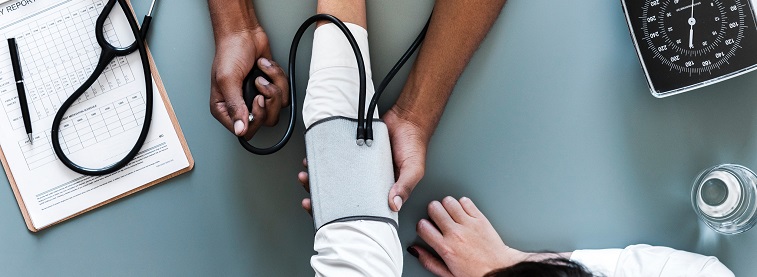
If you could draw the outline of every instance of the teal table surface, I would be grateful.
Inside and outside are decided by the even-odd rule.
[[[717,256],[739,276],[752,276],[757,269],[752,257],[757,241],[757,230],[734,236],[717,236],[699,223],[689,201],[692,182],[699,172],[718,163],[736,163],[757,169],[757,75],[752,73],[695,91],[659,100],[650,95],[618,1],[596,0],[572,1],[510,0],[458,83],[430,145],[426,175],[400,213],[400,238],[404,247],[418,241],[414,224],[426,215],[427,203],[448,196],[468,196],[476,202],[510,246],[526,250],[570,251],[575,249],[623,247],[640,243],[666,246]],[[209,113],[210,70],[215,50],[206,1],[159,0],[148,43],[197,165],[191,172],[38,233],[28,232],[6,178],[0,180],[0,275],[165,276],[313,276],[309,263],[314,232],[310,216],[300,208],[300,200],[307,195],[296,180],[304,156],[303,127],[301,121],[287,148],[272,156],[258,156],[245,152],[238,143]],[[369,30],[375,80],[384,75],[405,50],[424,23],[433,5],[433,1],[368,1]],[[255,1],[258,15],[270,38],[275,60],[285,65],[291,38],[301,22],[315,11],[315,1],[287,0]],[[298,66],[299,104],[304,97],[312,34],[304,36]],[[389,88],[379,107],[386,110],[397,97],[408,72],[407,66]],[[430,276],[412,256],[405,254],[404,272],[406,276]],[[260,144],[274,142],[285,128],[281,126],[263,131],[254,141]],[[139,17],[147,11],[149,0],[132,0]]]

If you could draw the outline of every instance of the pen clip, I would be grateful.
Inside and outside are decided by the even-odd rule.
[[[24,83],[24,72],[23,68],[22,59],[19,49],[18,45],[15,41],[15,39],[14,38],[14,42],[16,46],[16,54],[18,63],[18,67],[20,78],[20,79],[17,83],[20,81],[20,83]]]
[[[18,45],[15,38],[8,38],[9,53],[11,57],[12,64],[13,64],[14,75],[16,75],[17,79],[16,83],[19,83],[19,81],[23,81],[23,72],[21,64],[20,55],[18,51]]]

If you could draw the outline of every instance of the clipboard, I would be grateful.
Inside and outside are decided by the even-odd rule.
[[[27,228],[32,232],[37,232],[41,230],[55,225],[110,203],[155,185],[172,178],[192,170],[195,163],[166,91],[165,87],[159,74],[150,50],[147,47],[147,53],[150,65],[152,77],[155,85],[160,96],[160,102],[155,101],[155,104],[162,103],[165,108],[172,125],[188,163],[188,166],[167,174],[159,178],[125,192],[114,196],[64,218],[47,225],[40,227],[35,227],[19,188],[2,147],[0,147],[0,160],[8,178],[9,182],[22,214]],[[126,0],[132,16],[136,16],[129,0]]]

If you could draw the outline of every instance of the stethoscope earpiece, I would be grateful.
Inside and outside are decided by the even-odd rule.
[[[54,152],[63,165],[80,174],[94,176],[100,176],[114,173],[128,165],[138,154],[146,140],[151,126],[153,107],[153,81],[150,67],[150,63],[145,42],[146,35],[150,25],[152,9],[154,8],[154,0],[148,13],[143,20],[143,25],[141,29],[135,17],[131,15],[128,2],[121,0],[109,0],[96,20],[94,30],[97,41],[102,50],[97,64],[90,75],[59,107],[52,122],[51,133],[51,144]],[[63,148],[59,133],[62,120],[71,106],[86,92],[103,73],[111,62],[118,57],[124,57],[136,51],[139,53],[145,82],[145,89],[144,93],[146,101],[145,115],[139,135],[134,145],[123,158],[103,168],[88,168],[75,163],[69,159]],[[109,16],[116,4],[120,5],[121,10],[124,11],[135,42],[124,48],[115,46],[106,40],[104,26]]]

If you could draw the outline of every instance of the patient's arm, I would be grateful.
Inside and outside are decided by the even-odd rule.
[[[358,93],[360,85],[356,59],[354,53],[345,36],[336,26],[325,21],[320,21],[315,31],[308,86],[303,108],[303,118],[306,129],[317,121],[334,116],[341,116],[349,118],[357,118],[358,108]],[[366,99],[370,99],[374,93],[374,87],[371,78],[372,74],[366,26],[365,4],[364,0],[319,0],[316,12],[333,15],[345,23],[350,31],[355,37],[363,57],[366,73]],[[379,113],[375,112],[374,117]]]
[[[358,25],[364,29],[367,29],[366,8],[366,4],[364,0],[319,0],[317,6],[317,13],[322,14],[329,14],[338,18],[342,21]],[[318,23],[319,27],[329,22],[322,21]]]
[[[343,34],[335,25],[321,22],[314,35],[313,50],[307,93],[303,107],[303,118],[306,128],[306,146],[309,164],[312,211],[317,230],[314,240],[314,250],[318,252],[310,260],[316,276],[402,276],[402,249],[396,229],[396,213],[391,212],[385,202],[386,195],[393,182],[391,153],[386,126],[377,121],[373,147],[359,146],[355,143],[356,122],[352,119],[357,118],[359,81],[357,65],[353,51]],[[374,91],[371,79],[364,0],[319,0],[317,12],[331,14],[344,21],[358,43],[366,66],[368,100]],[[383,139],[379,138],[383,130]]]

